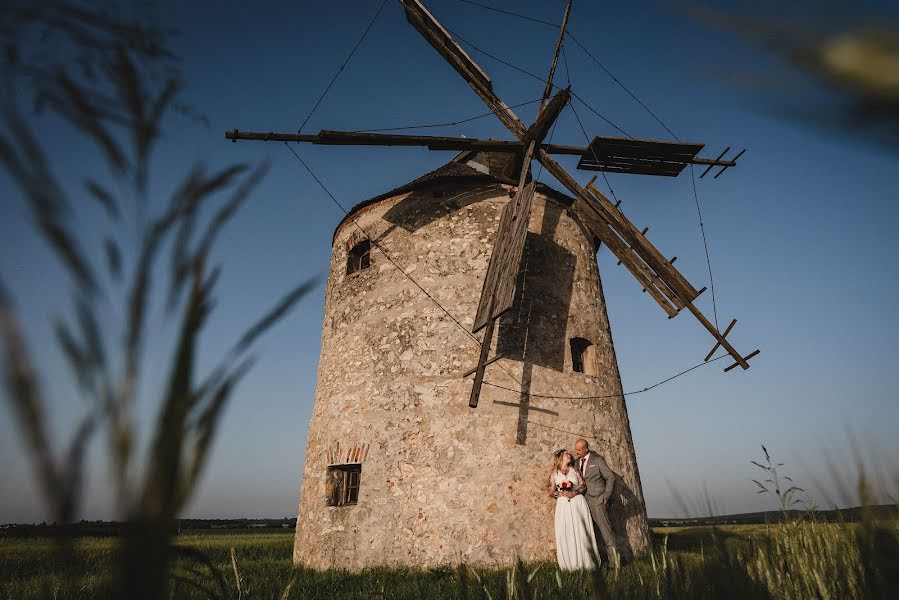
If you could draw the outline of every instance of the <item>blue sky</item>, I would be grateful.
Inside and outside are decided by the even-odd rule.
[[[718,362],[627,400],[650,517],[677,513],[671,487],[690,499],[707,491],[724,513],[773,508],[772,500],[754,493],[752,465],[764,443],[823,505],[842,500],[829,482],[828,465],[848,460],[850,435],[871,455],[870,464],[896,470],[899,453],[899,355],[894,338],[899,328],[897,247],[899,156],[851,135],[824,130],[782,116],[784,106],[813,109],[827,97],[799,73],[731,33],[709,29],[685,12],[663,4],[575,2],[569,30],[683,139],[707,144],[703,155],[713,157],[726,146],[748,149],[736,170],[698,182],[722,325],[739,318],[731,339],[743,352],[761,348],[750,371],[723,373]],[[302,278],[327,272],[332,232],[342,215],[281,144],[224,142],[225,129],[295,131],[376,11],[377,1],[337,0],[326,3],[161,3],[162,20],[182,30],[175,44],[187,77],[186,98],[209,119],[209,127],[172,117],[153,167],[151,193],[162,202],[196,159],[215,167],[238,161],[271,161],[272,171],[222,237],[216,256],[225,266],[215,312],[204,338],[207,364],[282,293]],[[295,516],[307,429],[313,403],[324,290],[322,286],[258,346],[259,363],[239,387],[224,418],[202,487],[186,513],[192,517]],[[406,22],[399,4],[390,0],[356,55],[304,129],[364,129],[456,121],[486,112],[483,103]],[[42,371],[59,440],[83,409],[53,344],[48,319],[64,310],[69,284],[32,232],[22,198],[5,192],[0,209],[0,273],[15,297]],[[598,258],[625,391],[640,390],[701,361],[712,340],[689,314],[670,321],[604,248]],[[617,175],[609,178],[631,221],[651,228],[650,237],[698,288],[708,284],[708,273],[688,174],[673,179]],[[302,147],[296,148],[345,207],[395,187],[443,164],[453,155],[416,148]],[[426,2],[443,24],[484,49],[544,77],[557,31],[451,0]],[[668,134],[573,44],[566,45],[572,90],[633,136],[664,139]],[[44,512],[6,408],[0,411],[1,522],[40,521]],[[151,340],[139,414],[145,424],[155,416],[154,398],[174,324],[158,309],[159,323]],[[64,181],[89,168],[95,158],[67,130],[45,121],[41,126]],[[494,89],[510,105],[539,98],[543,84],[474,51],[470,53],[494,79]],[[114,518],[105,475],[104,443],[92,445],[84,518]],[[491,4],[553,22],[560,20],[564,2],[492,0]],[[428,133],[509,139],[496,119],[486,118]],[[103,222],[100,213],[87,205],[77,218],[87,246],[97,245]],[[562,115],[552,141],[565,144],[585,143],[569,108]],[[574,104],[590,135],[617,133],[579,104]],[[110,327],[121,319],[121,305],[108,305]],[[518,113],[527,123],[534,117],[531,105]],[[698,303],[711,316],[710,293]],[[573,171],[577,157],[559,159]],[[740,82],[769,81],[763,89]],[[574,172],[584,183],[593,173]]]

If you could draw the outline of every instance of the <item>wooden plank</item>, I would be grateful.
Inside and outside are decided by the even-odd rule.
[[[555,154],[572,155],[593,158],[589,156],[589,148],[568,145],[556,144],[545,144],[540,147],[550,154]],[[711,159],[695,157],[688,162],[693,164],[700,165],[727,166],[735,166],[737,163],[731,160]]]
[[[407,18],[416,27],[420,24],[429,28],[428,35],[422,32],[431,44],[431,35],[441,41],[443,46],[450,47],[457,58],[480,84],[492,90],[492,83],[490,78],[480,67],[452,38],[448,32],[427,9],[419,0],[400,0],[407,14]]]
[[[579,156],[583,155],[586,150],[584,147],[556,144],[544,144],[540,147],[547,152],[553,154],[577,155]]]
[[[576,200],[570,209],[589,230],[604,243],[650,294],[670,317],[676,316],[682,303],[677,297],[628,246],[611,228],[603,217],[586,202]],[[546,168],[578,198],[587,195],[587,191],[554,161]]]
[[[676,177],[683,171],[683,167],[675,170],[633,166],[608,166],[598,165],[580,164],[576,167],[580,170],[601,171],[608,173],[655,176],[666,177]]]
[[[495,239],[494,245],[482,288],[481,295],[473,326],[474,333],[510,308],[514,302],[514,295],[522,254],[527,233],[536,181],[523,185],[527,178],[530,164],[537,143],[532,141],[529,145],[522,162],[518,189],[513,199],[507,203],[503,210]]]
[[[677,176],[702,148],[703,144],[698,144],[603,136],[597,136],[592,140],[582,156],[578,165],[579,169],[650,175]]]
[[[484,367],[488,366],[501,359],[505,358],[505,355],[501,354],[498,354],[485,362]],[[477,366],[462,374],[462,378],[466,378],[473,374],[477,371],[478,367]]]
[[[239,131],[237,129],[225,132],[225,138],[233,142],[240,140],[265,141],[292,142],[313,142],[318,137],[313,134],[291,134],[272,132],[251,132]]]
[[[634,250],[685,303],[689,303],[698,296],[698,292],[686,279],[643,235],[594,185],[590,184],[587,189],[602,211],[611,218],[610,224]]]
[[[443,27],[418,0],[399,0],[406,11],[407,19],[435,50],[444,57],[491,109],[509,130],[519,138],[523,136],[527,128],[503,102],[494,94],[490,80],[485,73],[463,50]]]
[[[489,320],[497,317],[510,308],[514,302],[515,288],[527,231],[535,187],[533,180],[512,199],[504,208],[484,282],[478,308],[472,330],[476,332],[485,326]]]
[[[757,349],[747,355],[742,359],[745,364],[744,370],[749,368],[748,361],[755,356],[761,352]],[[724,372],[728,372],[741,364],[739,362],[735,362],[735,363],[731,365],[724,369]]]
[[[595,215],[591,215],[587,204],[575,202],[571,209],[580,220],[603,241],[610,250],[631,273],[644,288],[670,317],[676,316],[679,311],[678,307],[670,300],[677,297],[667,289],[649,268],[608,225]]]
[[[475,150],[513,152],[521,151],[523,145],[518,141],[486,140],[458,137],[390,134],[344,131],[322,130],[319,134],[308,140],[315,144],[326,145],[367,145],[390,146],[425,146],[429,148],[445,150]]]
[[[677,278],[670,275],[672,271],[680,275],[641,233],[595,187],[592,182],[585,188],[581,187],[560,165],[541,149],[537,153],[538,158],[552,175],[576,195],[576,200],[573,207],[576,211],[579,202],[588,205],[581,212],[593,211],[599,217],[588,222],[592,229],[598,236],[601,226],[596,223],[605,223],[621,237],[647,264],[661,279],[664,284],[660,289],[664,292],[668,287],[672,292],[670,297],[675,304],[680,307],[697,296],[695,289],[681,276],[687,287],[674,287],[678,282]],[[611,246],[609,241],[600,237],[601,241]]]
[[[478,406],[480,392],[487,361],[487,357],[491,346],[495,322],[495,319],[490,319],[487,325],[482,343],[476,372],[470,396],[469,405],[472,409]]]
[[[421,146],[436,150],[474,150],[500,152],[521,152],[524,147],[520,141],[488,140],[460,137],[390,134],[344,131],[323,130],[316,134],[306,134],[263,132],[253,132],[233,130],[225,132],[225,137],[231,141],[244,140],[260,141],[301,142],[323,145],[365,145],[388,146]]]
[[[629,237],[616,227],[618,219],[611,220],[605,204],[617,213],[613,205],[590,183],[587,189],[583,188],[557,163],[541,148],[537,153],[537,157],[550,173],[576,196],[576,201],[571,208],[578,216],[583,215],[587,216],[585,223],[622,261],[651,294],[653,282],[640,273],[640,267],[626,251],[626,242],[630,244],[634,234],[641,235],[630,222],[624,219],[629,228],[626,232]],[[748,363],[693,304],[692,300],[700,294],[701,290],[695,292],[685,305],[690,311],[735,360],[737,365],[745,369],[749,368]],[[670,278],[661,277],[664,284],[680,297],[680,292],[672,287]],[[649,268],[662,275],[652,262],[646,261]],[[635,247],[631,246],[640,258],[646,258]],[[676,271],[667,260],[661,259],[670,269]],[[665,304],[654,296],[661,306],[665,309]],[[647,240],[646,245],[654,249]]]
[[[552,91],[554,75],[562,45],[573,0],[569,0],[565,10],[559,34],[555,48],[552,62],[543,93],[540,109],[541,113],[546,105]]]
[[[744,370],[749,368],[748,363],[736,350],[721,334],[709,320],[692,303],[688,303],[687,307],[690,311],[721,345],[735,360],[737,365],[741,366]]]
[[[603,170],[617,167],[624,168],[638,167],[665,170],[675,170],[679,171],[685,167],[688,163],[684,161],[636,158],[624,156],[611,155],[607,155],[596,160],[591,156],[582,159],[579,164],[579,168],[592,168],[596,170]]]
[[[523,139],[525,143],[533,141],[539,144],[545,137],[563,109],[570,99],[570,92],[567,88],[559,91],[545,108],[541,110],[534,122],[527,130]]]
[[[679,142],[615,136],[596,136],[589,145],[598,153],[610,148],[626,150],[639,155],[660,155],[664,156],[695,155],[703,148],[704,144],[693,142]]]
[[[720,347],[720,343],[716,342],[716,343],[711,350],[704,359],[704,362],[708,362],[714,354],[716,350]],[[737,320],[733,319],[722,335],[722,337],[726,337],[736,324]]]

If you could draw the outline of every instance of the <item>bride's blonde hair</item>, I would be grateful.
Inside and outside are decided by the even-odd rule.
[[[567,451],[567,450],[563,448],[556,450],[553,454],[552,467],[550,475],[554,475],[558,471],[560,470],[560,466],[564,455]]]

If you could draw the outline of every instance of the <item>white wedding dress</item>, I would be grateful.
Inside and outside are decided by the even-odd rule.
[[[587,569],[598,567],[600,559],[589,508],[583,495],[579,494],[569,499],[561,496],[556,500],[555,517],[555,533],[558,565],[564,570]],[[575,490],[578,486],[578,478],[572,465],[567,474],[557,471],[552,478],[558,486],[565,481],[572,483]]]

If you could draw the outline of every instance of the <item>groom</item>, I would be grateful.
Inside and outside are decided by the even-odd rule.
[[[615,540],[607,514],[607,503],[613,491],[616,477],[602,456],[590,450],[588,442],[583,439],[578,439],[575,444],[575,464],[581,473],[586,485],[585,498],[594,521],[600,532],[607,550],[608,560],[613,561],[617,551]]]

